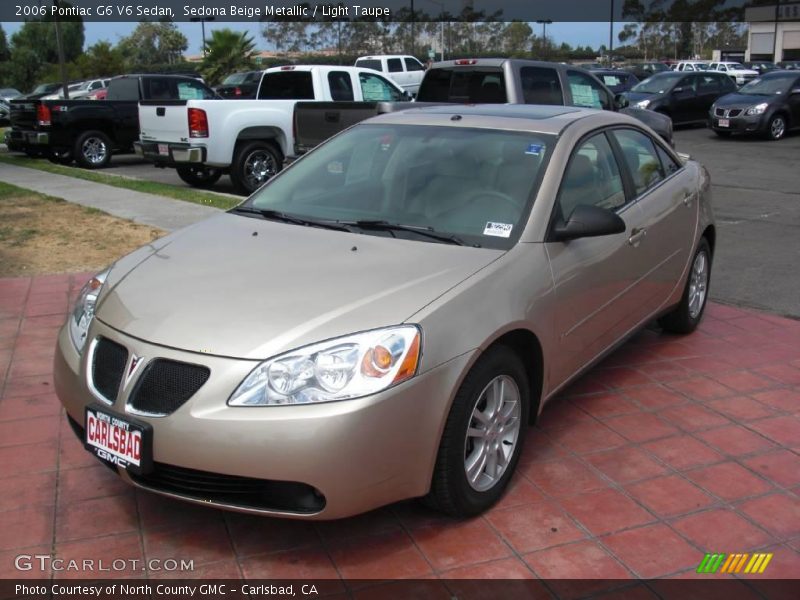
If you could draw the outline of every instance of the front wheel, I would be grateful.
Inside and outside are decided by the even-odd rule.
[[[787,125],[785,117],[781,114],[775,114],[770,120],[767,127],[767,137],[771,140],[778,140],[784,137],[787,129]]]
[[[220,179],[222,174],[221,170],[210,167],[202,166],[192,165],[190,166],[180,166],[176,168],[178,176],[186,183],[194,187],[201,188],[209,188]]]
[[[702,318],[707,299],[711,271],[712,257],[709,244],[705,238],[702,237],[695,254],[681,301],[675,309],[660,319],[659,323],[665,331],[674,333],[687,334],[695,330]]]
[[[437,509],[456,517],[469,517],[485,511],[500,499],[512,476],[521,453],[530,404],[530,385],[520,358],[510,348],[498,346],[489,350],[472,368],[456,394],[442,435],[430,491],[423,501]]]
[[[106,134],[100,131],[86,131],[78,136],[75,142],[72,154],[77,164],[81,167],[89,169],[98,169],[107,166],[111,159],[112,153],[112,145],[110,140]]]
[[[249,195],[255,191],[281,170],[282,160],[280,153],[272,143],[260,141],[254,141],[241,146],[235,155],[230,174],[232,181],[238,192],[244,195]]]

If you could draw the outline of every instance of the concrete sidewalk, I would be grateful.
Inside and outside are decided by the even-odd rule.
[[[70,202],[98,209],[115,216],[170,231],[185,227],[219,212],[219,209],[156,195],[125,189],[75,178],[7,164],[0,162],[0,181],[66,200]]]

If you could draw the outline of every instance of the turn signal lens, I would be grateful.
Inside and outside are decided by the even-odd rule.
[[[411,343],[405,358],[398,371],[394,379],[393,383],[396,384],[411,378],[416,374],[420,352],[420,337],[418,332],[417,334]]]

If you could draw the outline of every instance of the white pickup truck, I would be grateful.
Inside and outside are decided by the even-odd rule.
[[[237,191],[243,194],[251,194],[282,168],[284,157],[294,152],[293,113],[296,101],[402,101],[411,99],[410,95],[392,81],[371,69],[337,66],[298,66],[272,67],[263,72],[256,99],[252,100],[185,99],[181,100],[148,100],[139,103],[140,140],[135,146],[136,152],[158,166],[176,168],[181,179],[195,187],[207,187],[214,184],[223,174],[228,173]]]

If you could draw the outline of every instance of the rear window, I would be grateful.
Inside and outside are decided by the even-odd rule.
[[[148,100],[179,100],[202,99],[210,99],[215,97],[213,91],[201,82],[193,79],[186,79],[155,77],[146,77],[142,79],[143,95],[143,99]],[[111,87],[108,99],[118,99],[116,98],[111,98]]]
[[[563,98],[558,72],[555,69],[543,67],[522,67],[520,72],[523,95],[526,104],[564,105]]]
[[[262,80],[258,95],[259,99],[283,99],[314,100],[314,94],[311,73],[307,71],[283,71],[265,74]]]
[[[382,71],[381,64],[381,60],[365,59],[356,61],[356,66],[362,68],[372,69],[378,71]]]
[[[108,87],[107,100],[125,100],[130,101],[135,100],[139,100],[139,88],[138,79],[134,77],[127,78],[113,79],[111,80]]]
[[[428,102],[483,103],[507,103],[507,96],[502,69],[498,67],[464,68],[450,68],[432,69],[428,70],[421,84],[417,97],[417,101]]]

